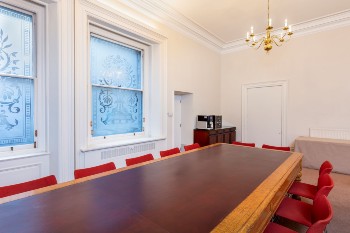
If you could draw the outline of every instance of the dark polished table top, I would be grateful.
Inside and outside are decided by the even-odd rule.
[[[166,159],[162,159],[148,164],[95,179],[5,203],[0,205],[0,232],[51,232],[163,232],[210,232],[262,182],[284,162],[292,153],[228,145],[224,144],[214,146]]]

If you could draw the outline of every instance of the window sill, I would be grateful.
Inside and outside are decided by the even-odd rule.
[[[9,152],[1,152],[0,155],[0,162],[4,161],[13,160],[24,159],[28,158],[35,157],[49,156],[49,153],[45,151],[32,152],[34,151],[28,152],[27,153],[24,151],[16,151],[12,152],[13,151]]]
[[[132,145],[137,144],[150,142],[161,141],[167,139],[164,137],[161,137],[157,138],[145,138],[135,139],[129,140],[131,139],[125,140],[121,140],[117,142],[111,142],[95,144],[91,144],[86,147],[80,148],[81,152],[87,152],[92,151],[105,149],[117,147]]]

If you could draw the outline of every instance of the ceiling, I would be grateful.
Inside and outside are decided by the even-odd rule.
[[[254,27],[255,32],[263,32],[267,23],[267,0],[262,1],[256,0],[219,0],[215,1],[211,0],[147,0],[151,2],[159,1],[169,6],[173,9],[198,25],[224,43],[229,43],[244,37],[252,25]],[[272,25],[276,28],[282,27],[287,17],[289,24],[294,24],[303,22],[318,18],[350,9],[350,0],[270,0],[270,18],[272,18]]]

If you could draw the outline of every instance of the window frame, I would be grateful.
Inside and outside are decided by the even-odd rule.
[[[148,121],[149,117],[149,86],[148,84],[150,79],[149,75],[150,57],[150,51],[149,46],[145,44],[135,40],[134,38],[122,34],[109,28],[103,27],[99,25],[94,24],[90,22],[88,29],[88,47],[87,45],[88,55],[87,64],[89,64],[87,73],[88,93],[88,125],[89,123],[88,132],[88,145],[111,143],[117,140],[129,140],[146,138],[149,133]],[[90,45],[90,40],[91,36],[98,38],[127,47],[140,51],[141,51],[141,83],[142,101],[142,105],[143,131],[134,133],[116,134],[112,135],[100,136],[93,137],[92,134],[92,86],[100,86],[91,84],[90,61]],[[103,86],[107,88],[109,86]]]
[[[6,77],[23,78],[32,79],[34,91],[33,98],[34,107],[33,108],[33,129],[34,143],[20,145],[6,146],[0,147],[0,157],[6,156],[21,155],[30,156],[37,153],[47,151],[46,138],[47,133],[45,129],[47,124],[46,91],[46,83],[45,79],[47,69],[45,57],[47,57],[46,30],[46,12],[45,5],[37,4],[33,2],[29,1],[24,2],[19,0],[4,0],[0,5],[7,8],[32,16],[32,62],[32,76],[14,75],[0,75]]]

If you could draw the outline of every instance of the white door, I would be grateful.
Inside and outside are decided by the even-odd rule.
[[[174,146],[180,148],[181,148],[181,110],[181,96],[179,95],[175,95],[174,108]]]
[[[285,97],[284,99],[286,87],[282,85],[267,85],[259,85],[247,87],[245,91],[245,116],[244,123],[245,123],[242,141],[256,143],[256,147],[261,147],[263,143],[276,146],[284,146],[284,141],[285,134],[284,125]]]

